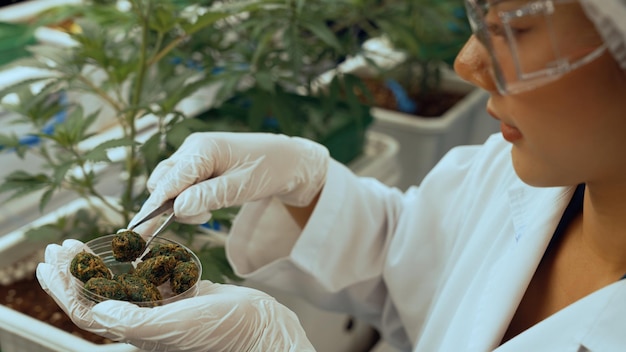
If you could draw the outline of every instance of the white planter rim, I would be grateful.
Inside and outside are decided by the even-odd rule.
[[[96,344],[69,333],[65,331],[7,307],[0,305],[0,330],[12,335],[11,339],[0,339],[3,350],[10,351],[13,347],[9,344],[17,337],[24,341],[31,342],[32,348],[23,343],[15,347],[15,351],[42,351],[40,346],[45,346],[48,351],[71,352],[82,352],[86,351],[103,352],[131,352],[140,351],[136,347],[124,343]]]
[[[451,124],[458,120],[458,115],[467,113],[468,107],[476,106],[476,101],[483,98],[484,92],[479,89],[474,89],[470,92],[441,116],[427,117],[417,115],[413,115],[384,108],[374,107],[371,110],[372,115],[379,120],[396,124],[409,129],[418,129],[424,133],[431,133],[435,134],[447,130]]]

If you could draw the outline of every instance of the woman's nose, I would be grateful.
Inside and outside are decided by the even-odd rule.
[[[491,62],[487,50],[473,34],[468,40],[457,56],[454,63],[454,69],[461,78],[473,84],[490,92],[497,92],[497,87],[491,73]]]

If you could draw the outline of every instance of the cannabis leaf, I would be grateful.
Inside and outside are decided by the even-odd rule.
[[[94,149],[84,151],[83,158],[88,161],[93,162],[111,162],[107,154],[108,150],[113,148],[134,146],[139,144],[138,143],[129,138],[121,138],[119,139],[114,139],[106,141],[93,148]]]

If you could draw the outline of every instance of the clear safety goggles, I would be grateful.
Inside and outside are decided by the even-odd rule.
[[[489,53],[492,63],[493,76],[500,94],[513,94],[532,89],[557,79],[563,75],[597,58],[607,49],[597,34],[586,30],[577,31],[568,21],[569,17],[564,14],[578,4],[577,0],[466,0],[466,4],[469,20],[475,35]]]

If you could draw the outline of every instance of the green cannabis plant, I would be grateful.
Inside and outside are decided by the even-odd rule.
[[[367,60],[370,65],[382,80],[391,79],[398,83],[401,88],[415,99],[420,100],[445,100],[441,95],[442,74],[444,70],[450,69],[457,54],[472,33],[469,23],[465,14],[464,4],[462,0],[422,0],[410,1],[388,0],[386,14],[374,23],[380,30],[381,37],[387,41],[390,48],[396,53],[401,54],[402,59],[389,67],[381,67],[373,60]],[[418,108],[415,113],[421,116],[424,112]]]
[[[0,192],[10,193],[9,201],[35,192],[40,192],[39,209],[43,212],[55,195],[69,192],[86,199],[95,199],[109,211],[118,215],[113,223],[100,221],[106,212],[99,209],[79,212],[72,217],[30,231],[30,236],[49,240],[70,237],[84,239],[110,233],[125,226],[146,198],[145,178],[159,161],[167,157],[191,131],[206,129],[203,123],[184,115],[179,108],[181,102],[215,81],[215,76],[174,59],[191,53],[181,52],[181,45],[201,30],[217,30],[216,23],[245,9],[246,4],[207,11],[201,14],[190,13],[182,1],[158,1],[134,0],[125,2],[127,8],[120,9],[116,3],[94,4],[56,8],[39,18],[42,23],[71,18],[81,30],[70,34],[76,44],[68,47],[41,44],[30,47],[31,57],[14,61],[3,68],[27,67],[40,70],[44,74],[12,85],[0,91],[4,108],[16,115],[15,124],[29,126],[28,142],[14,133],[0,133],[2,151],[15,153],[20,156],[33,155],[41,159],[41,167],[36,170],[17,170],[8,175],[0,186]],[[232,275],[221,250],[211,247],[203,257],[207,262],[209,278],[219,282]],[[191,236],[199,228],[177,224],[176,234]],[[102,139],[99,133],[104,126],[112,126],[118,132],[115,137]],[[101,186],[106,182],[115,184],[112,194],[106,194]],[[230,220],[231,216],[227,211],[223,218],[217,214],[216,219]],[[102,171],[109,169],[119,170],[112,176]],[[50,125],[59,114],[64,115],[62,120]],[[112,151],[118,152],[114,158]]]
[[[4,70],[27,67],[43,73],[0,90],[2,108],[16,115],[14,123],[29,128],[28,136],[0,132],[0,151],[38,158],[42,164],[32,171],[26,168],[10,173],[0,185],[0,192],[8,195],[9,201],[34,193],[38,195],[40,212],[44,212],[54,198],[66,193],[87,200],[94,208],[28,231],[30,237],[51,242],[67,238],[87,239],[111,233],[126,226],[148,195],[144,181],[157,164],[172,153],[191,132],[212,130],[267,131],[303,136],[324,142],[330,131],[356,121],[363,131],[365,124],[358,115],[368,111],[354,94],[354,88],[362,83],[351,75],[338,75],[327,92],[315,90],[313,81],[322,73],[337,66],[344,58],[359,54],[364,39],[381,34],[375,22],[386,16],[387,7],[379,0],[260,0],[202,1],[183,0],[88,1],[78,6],[60,6],[46,11],[34,23],[41,26],[71,20],[79,30],[68,33],[74,45],[37,44],[29,47],[30,57],[19,59],[0,68]],[[203,262],[203,276],[215,282],[236,278],[227,263],[222,246],[209,245],[201,248],[198,255]],[[213,213],[212,223],[201,227],[174,223],[170,229],[191,242],[208,227],[228,226],[238,209],[222,209]],[[191,113],[182,108],[191,101],[207,103],[210,108],[206,114]],[[216,113],[236,110],[241,118],[233,120]],[[313,99],[320,104],[321,109],[313,108]]]

